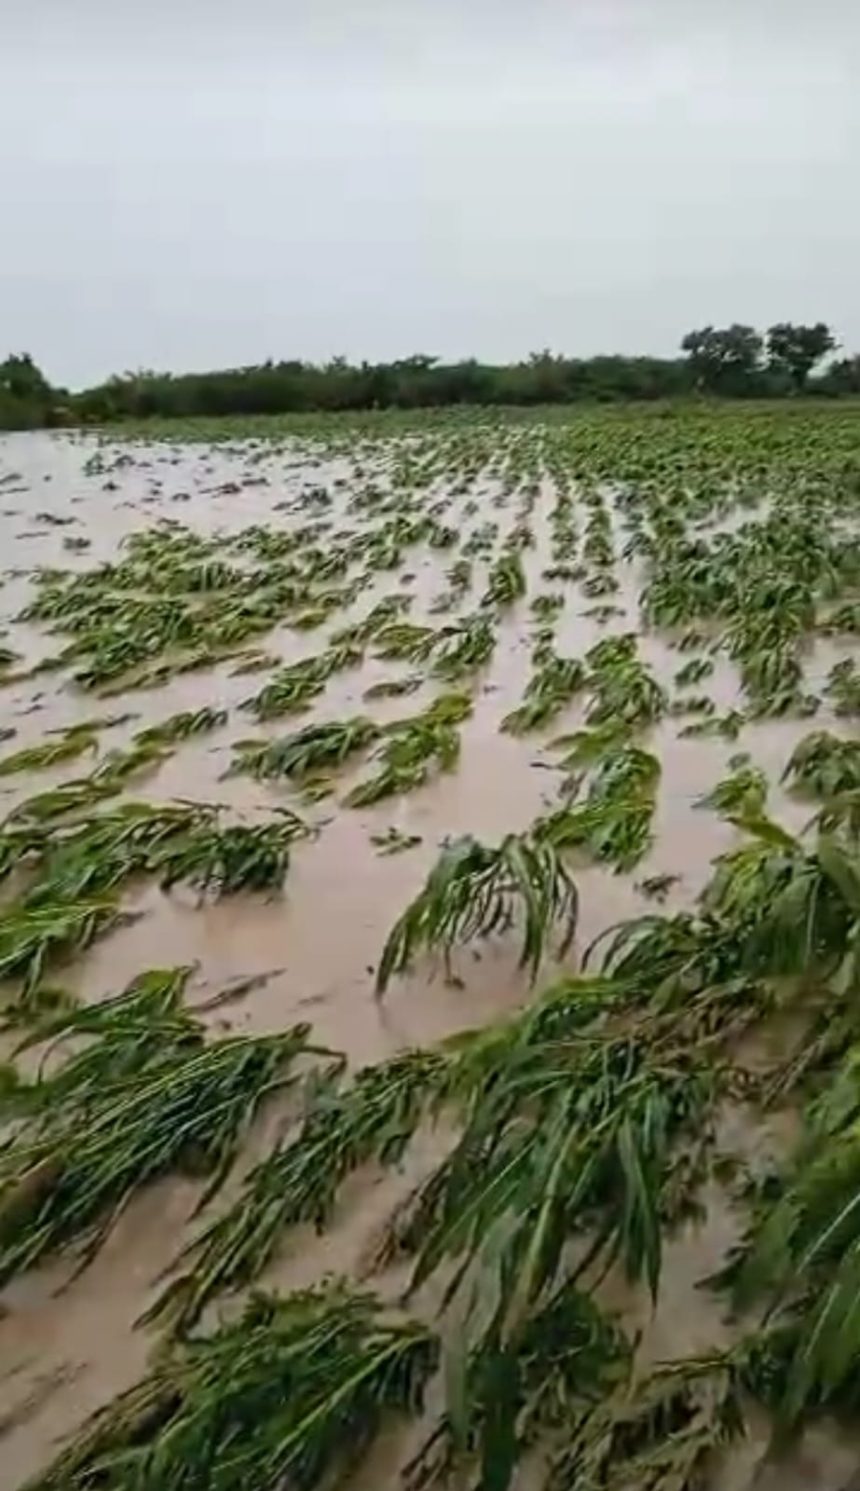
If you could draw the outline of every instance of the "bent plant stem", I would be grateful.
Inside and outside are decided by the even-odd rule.
[[[578,907],[577,890],[554,847],[522,835],[509,834],[497,848],[490,848],[465,835],[444,848],[424,887],[391,930],[380,959],[376,988],[381,996],[393,976],[405,972],[418,952],[442,951],[448,957],[453,947],[510,927],[516,907],[522,907],[525,918],[519,965],[527,969],[534,982],[550,932],[557,922],[561,927],[560,956],[570,947],[575,931]]]

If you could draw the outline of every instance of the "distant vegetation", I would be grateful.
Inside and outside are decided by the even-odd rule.
[[[838,346],[831,328],[820,322],[813,325],[775,324],[763,335],[743,324],[692,330],[682,338],[680,358],[617,355],[574,359],[542,350],[517,363],[496,366],[471,359],[449,364],[421,354],[387,363],[353,365],[339,357],[321,366],[296,360],[182,375],[142,371],[112,377],[103,384],[72,394],[51,386],[27,353],[0,362],[0,428],[25,428],[56,424],[100,423],[123,419],[269,414],[466,405],[514,406],[665,399],[701,395],[729,398],[780,398],[805,393],[829,398],[860,393],[860,355],[824,361]]]
[[[68,401],[68,396],[61,390],[52,387],[28,354],[9,355],[0,365],[0,429],[22,429],[45,426],[57,421],[60,407]]]

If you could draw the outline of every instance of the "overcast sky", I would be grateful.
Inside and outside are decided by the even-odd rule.
[[[508,360],[545,346],[573,354],[619,351],[673,352],[684,329],[708,322],[826,319],[851,350],[860,347],[860,6],[852,0],[410,0],[0,0],[0,352],[29,349],[51,377],[75,386],[133,367],[203,368],[283,357],[385,359],[414,352]]]

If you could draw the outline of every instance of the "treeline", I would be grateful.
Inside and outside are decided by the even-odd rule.
[[[96,420],[169,414],[183,417],[398,408],[404,410],[459,405],[533,405],[595,399],[635,400],[683,395],[689,383],[683,361],[646,358],[601,357],[587,360],[569,359],[544,354],[519,364],[498,366],[470,360],[447,364],[430,357],[414,356],[389,363],[351,365],[340,359],[321,366],[293,361],[208,373],[176,376],[145,374],[116,379],[81,395],[77,402],[83,418]]]
[[[69,400],[64,391],[53,388],[28,354],[8,356],[0,365],[0,430],[38,428],[58,422],[60,408]]]
[[[811,325],[777,323],[763,335],[750,326],[706,327],[686,333],[677,358],[610,356],[570,358],[543,351],[511,365],[485,364],[472,359],[447,364],[424,354],[381,364],[351,364],[341,357],[321,365],[292,360],[210,372],[177,375],[144,371],[111,378],[103,384],[72,394],[51,387],[26,353],[0,363],[0,428],[100,422],[160,416],[179,418],[392,408],[411,409],[461,405],[509,406],[670,399],[704,395],[725,398],[782,398],[804,393],[825,397],[860,394],[860,357],[832,358],[838,344],[830,328],[821,322]]]

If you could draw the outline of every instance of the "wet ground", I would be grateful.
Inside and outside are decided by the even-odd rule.
[[[109,732],[111,747],[178,710],[218,704],[231,712],[223,729],[180,747],[134,794],[221,802],[247,822],[289,803],[320,825],[318,836],[296,846],[284,895],[269,900],[245,895],[202,906],[186,891],[165,895],[146,885],[125,899],[140,918],[104,938],[62,970],[63,983],[86,1001],[119,989],[146,967],[194,963],[193,1000],[255,973],[271,976],[244,999],[212,1012],[213,1027],[268,1032],[308,1019],[319,1037],[361,1064],[494,1018],[528,996],[514,953],[503,943],[458,955],[456,988],[431,964],[375,999],[374,972],[387,931],[421,885],[444,837],[468,831],[489,842],[528,825],[555,797],[559,781],[545,740],[582,722],[582,705],[574,701],[552,729],[519,739],[498,732],[500,718],[518,703],[529,672],[531,620],[526,599],[504,614],[493,662],[478,676],[473,717],[463,725],[459,768],[416,791],[362,810],[339,807],[341,791],[309,808],[285,788],[224,775],[234,740],[282,734],[307,722],[366,712],[383,721],[412,713],[435,696],[430,683],[408,698],[363,702],[367,687],[410,667],[373,660],[335,677],[306,714],[257,728],[237,707],[267,676],[235,673],[235,661],[110,698],[110,713],[133,712],[134,720]],[[81,570],[115,556],[125,536],[168,517],[204,535],[237,533],[255,523],[286,529],[308,515],[288,508],[313,486],[335,492],[329,517],[338,523],[359,480],[348,457],[295,443],[200,445],[98,443],[95,437],[28,433],[0,439],[0,551],[6,575],[0,598],[6,642],[30,665],[57,649],[45,627],[13,621],[31,593],[30,572],[39,565]],[[186,1235],[197,1187],[175,1178],[135,1199],[88,1271],[72,1280],[65,1260],[18,1278],[3,1291],[0,1321],[0,1487],[12,1490],[46,1463],[59,1439],[143,1371],[152,1339],[132,1326]],[[804,719],[750,725],[739,743],[678,739],[680,720],[668,718],[644,738],[662,764],[654,848],[632,877],[577,865],[581,904],[578,949],[610,924],[648,908],[635,883],[645,875],[679,874],[668,907],[692,904],[715,856],[734,842],[734,830],[693,802],[724,774],[729,756],[744,748],[775,782],[793,746],[811,727]],[[724,1335],[720,1308],[697,1287],[737,1237],[737,1222],[716,1197],[708,1221],[670,1244],[657,1316],[642,1301],[628,1301],[628,1313],[649,1334],[653,1359],[706,1350]],[[410,1159],[409,1172],[351,1182],[335,1228],[323,1238],[293,1234],[265,1283],[304,1284],[327,1270],[359,1273],[380,1220],[437,1151],[442,1137],[430,1135]],[[414,596],[409,621],[440,623],[432,608],[454,554],[421,547],[310,634],[280,627],[258,644],[286,662],[322,650],[329,635],[399,588]],[[2,725],[17,731],[7,750],[34,743],[52,729],[103,711],[100,702],[69,687],[63,673],[42,673],[0,689]],[[801,1455],[754,1483],[787,1491],[836,1491],[847,1483],[860,1455],[830,1429],[809,1437]],[[580,655],[606,631],[638,630],[639,563],[616,559],[623,614],[605,628],[581,614],[590,607],[575,585],[565,585],[566,606],[555,636],[559,653]],[[455,498],[445,519],[466,530],[488,517],[499,524],[495,553],[518,516],[516,495],[498,507],[499,481],[479,474],[467,494],[482,510],[465,524]],[[535,543],[524,555],[530,595],[556,587],[539,579],[550,553],[551,484],[545,482],[532,514]],[[59,768],[0,780],[0,813],[33,792],[81,773],[79,761]],[[394,1486],[399,1443],[382,1444],[356,1485]],[[666,683],[678,669],[680,655],[647,633],[640,638],[640,655]],[[806,683],[814,689],[847,648],[819,640],[805,662]],[[370,839],[391,826],[422,841],[407,853],[382,857]],[[734,673],[722,662],[704,687],[723,709],[735,698]],[[770,810],[789,826],[801,827],[810,811],[774,789]],[[362,469],[385,489],[388,456],[383,445],[362,453]],[[750,1445],[719,1484],[738,1488],[749,1483]],[[476,605],[488,560],[479,558],[464,610]],[[443,473],[428,490],[428,499],[450,496]],[[338,777],[344,791],[363,773],[360,765]],[[90,546],[76,552],[63,541],[86,538]],[[815,728],[832,723],[822,709]]]

